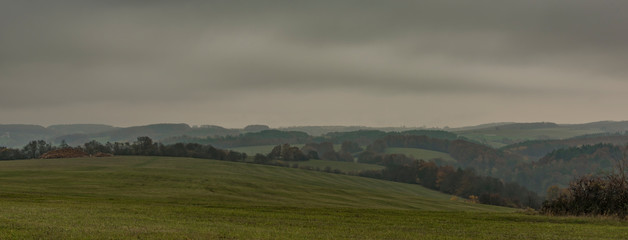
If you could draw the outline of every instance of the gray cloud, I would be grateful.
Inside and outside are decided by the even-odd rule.
[[[93,111],[94,106],[119,109],[130,116],[125,120],[108,117],[97,118],[112,123],[140,124],[151,120],[227,124],[237,123],[231,118],[242,118],[282,125],[351,123],[355,116],[356,124],[396,125],[430,123],[436,125],[504,121],[582,121],[621,118],[613,109],[595,109],[599,119],[590,119],[577,112],[559,112],[577,102],[588,108],[624,101],[622,90],[628,86],[625,80],[628,73],[623,63],[628,62],[627,1],[552,0],[538,1],[457,0],[401,1],[278,1],[3,1],[0,5],[0,108],[4,113],[0,122],[20,122],[42,111]],[[268,105],[277,105],[284,96],[297,97],[285,107],[302,108],[315,100],[325,104],[303,119],[289,116],[293,112],[276,110],[258,111]],[[365,117],[370,109],[358,106],[389,105],[382,117]],[[93,120],[77,118],[41,119],[42,124]],[[223,117],[198,113],[198,109],[221,110]],[[134,116],[134,109],[155,109],[161,112],[142,111],[142,117]],[[343,107],[333,108],[334,117],[324,115],[334,103]],[[341,103],[345,92],[353,101]],[[417,111],[405,112],[409,106],[417,106]],[[543,104],[547,110],[536,111]],[[521,113],[522,109],[538,113]]]

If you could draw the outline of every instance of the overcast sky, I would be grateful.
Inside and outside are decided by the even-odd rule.
[[[231,0],[217,1],[70,1],[0,0],[0,123],[56,124],[69,123],[100,123],[123,126],[168,122],[242,127],[249,124],[267,124],[273,127],[304,125],[337,125],[453,127],[493,122],[519,122],[548,121],[562,123],[579,123],[602,120],[628,120],[625,104],[628,100],[628,0],[489,0],[353,1],[331,0],[303,1],[286,0],[244,1]]]

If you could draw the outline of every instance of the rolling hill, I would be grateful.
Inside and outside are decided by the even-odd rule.
[[[563,139],[582,135],[610,133],[625,133],[628,129],[628,121],[615,122],[611,121],[603,121],[582,124],[528,123],[505,123],[485,124],[471,127],[435,129],[380,127],[380,128],[353,126],[346,127],[340,126],[313,126],[278,128],[274,129],[264,125],[252,125],[241,128],[227,128],[211,125],[191,126],[185,123],[180,124],[166,123],[127,127],[117,127],[100,124],[75,124],[53,125],[46,127],[36,125],[14,124],[0,124],[0,146],[9,147],[21,147],[33,140],[44,140],[56,145],[64,140],[69,144],[75,146],[94,140],[104,143],[117,141],[122,142],[133,141],[140,136],[147,136],[157,141],[166,143],[183,142],[194,142],[206,144],[212,142],[223,147],[230,147],[275,144],[281,144],[285,142],[257,144],[253,141],[239,142],[230,137],[236,137],[242,134],[250,138],[256,133],[266,130],[298,133],[305,136],[299,138],[308,140],[300,143],[330,141],[338,144],[345,140],[357,142],[361,145],[368,145],[374,140],[390,134],[425,135],[431,137],[451,140],[462,138],[496,147],[502,147],[507,145],[530,140]],[[225,142],[221,137],[225,137],[232,142]],[[218,142],[214,139],[207,139],[218,137]]]
[[[454,131],[461,136],[490,146],[499,148],[508,145],[531,140],[565,139],[582,135],[601,133],[605,132],[604,127],[596,124],[564,125],[554,124],[556,123],[539,122],[541,123],[513,123],[509,124],[492,126],[491,127]],[[609,130],[614,130],[619,127],[613,124],[614,128],[605,128]],[[622,124],[627,127],[627,124]]]
[[[512,209],[470,203],[411,184],[404,184],[351,176],[269,166],[199,159],[160,157],[113,157],[97,159],[93,158],[5,161],[0,163],[0,239],[44,238],[63,239],[113,239],[128,238],[171,239],[290,239],[299,238],[322,239],[349,239],[484,238],[539,238],[574,237],[591,238],[624,236],[626,223],[609,220],[570,218],[554,218],[514,214]]]
[[[451,196],[423,188],[417,185],[403,184],[345,175],[329,174],[312,171],[253,164],[186,158],[150,157],[113,157],[109,158],[45,159],[0,162],[3,200],[10,200],[14,197],[18,199],[29,196],[47,196],[53,198],[65,196],[77,196],[98,201],[110,198],[122,200],[140,200],[166,202],[170,199],[177,199],[183,203],[201,203],[207,205],[228,203],[249,206],[324,207],[381,208],[431,210],[470,210],[493,211],[513,211],[508,209],[485,205],[471,204],[461,201],[450,201]],[[25,193],[23,189],[29,189],[33,193]]]

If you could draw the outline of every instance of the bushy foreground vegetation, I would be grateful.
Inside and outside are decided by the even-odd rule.
[[[557,188],[551,188],[548,194],[550,197],[544,204],[542,211],[549,214],[568,215],[598,215],[617,216],[623,220],[628,213],[628,145],[622,149],[610,145],[611,150],[615,150],[615,155],[613,159],[615,164],[613,171],[605,176],[598,176],[586,175],[578,178],[570,183],[568,188],[561,190]],[[569,155],[574,151],[555,151],[554,154],[559,155],[568,155],[562,158],[573,158],[576,156]],[[597,152],[597,149],[593,147],[587,148],[578,148],[578,150],[590,153]]]
[[[628,237],[626,222],[616,220],[516,214],[510,209],[453,200],[449,196],[414,185],[358,177],[252,164],[187,158],[119,156],[106,158],[42,159],[0,162],[0,186],[0,239],[255,239],[551,239],[624,239]]]
[[[573,181],[568,188],[558,192],[557,196],[545,202],[541,212],[557,215],[600,215],[615,216],[624,219],[628,213],[628,182],[619,175],[610,175],[605,177],[595,176],[584,176]]]

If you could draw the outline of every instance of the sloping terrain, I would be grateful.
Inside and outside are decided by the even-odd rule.
[[[173,199],[187,204],[220,205],[224,203],[253,206],[316,207],[391,208],[429,210],[458,210],[509,211],[503,208],[468,203],[461,201],[450,201],[450,195],[443,194],[414,185],[397,183],[353,176],[330,174],[304,170],[261,165],[197,159],[156,157],[113,157],[98,159],[91,158],[34,160],[1,162],[0,183],[7,186],[1,190],[3,195],[17,195],[26,197],[31,194],[21,191],[25,189],[31,189],[34,196],[55,198],[65,196],[81,196],[87,200],[101,201],[109,198],[155,202],[167,202]]]
[[[46,159],[0,162],[0,239],[7,239],[148,239],[368,239],[415,239],[458,238],[480,239],[489,238],[531,238],[542,239],[563,238],[621,238],[626,236],[625,223],[611,220],[568,218],[554,218],[514,214],[512,209],[468,203],[418,186],[343,175],[260,165],[198,159],[158,157],[113,157],[109,158]]]

